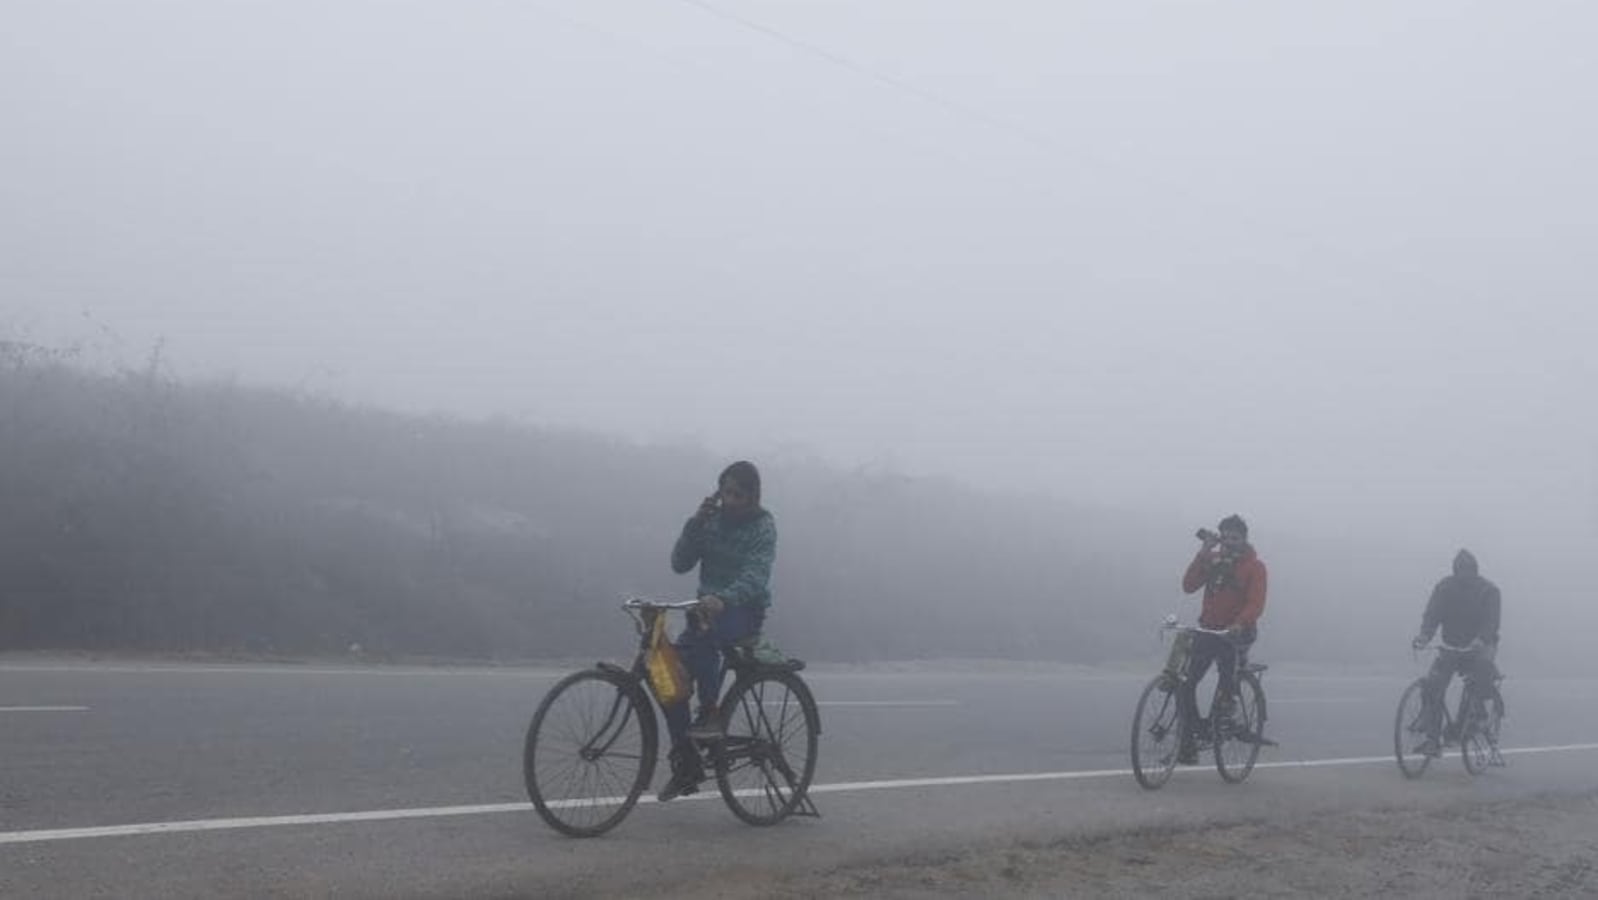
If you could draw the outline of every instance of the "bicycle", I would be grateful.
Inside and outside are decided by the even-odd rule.
[[[1440,757],[1442,749],[1458,744],[1465,769],[1472,775],[1480,775],[1490,766],[1505,766],[1498,742],[1503,714],[1503,702],[1495,687],[1504,677],[1497,674],[1488,689],[1461,674],[1458,720],[1450,712],[1445,693],[1432,698],[1428,689],[1432,677],[1429,672],[1413,681],[1401,695],[1394,722],[1394,749],[1398,767],[1406,778],[1415,779],[1423,774],[1433,758]],[[1430,739],[1428,723],[1440,715],[1439,741],[1435,753],[1421,753],[1416,742]],[[1462,656],[1479,650],[1477,645],[1453,646],[1440,642],[1415,649],[1415,654],[1428,649]],[[1430,709],[1432,703],[1440,703],[1441,709]]]
[[[1232,717],[1218,732],[1212,728],[1218,696],[1212,699],[1210,716],[1190,723],[1179,699],[1181,690],[1190,680],[1191,647],[1196,634],[1226,635],[1226,631],[1179,625],[1175,616],[1168,616],[1160,630],[1177,632],[1164,669],[1145,687],[1137,703],[1131,734],[1131,756],[1134,776],[1143,789],[1154,790],[1163,786],[1176,769],[1183,730],[1191,731],[1198,751],[1212,750],[1218,774],[1229,784],[1242,783],[1252,771],[1263,746],[1277,746],[1263,735],[1267,714],[1266,699],[1260,678],[1269,666],[1257,663],[1242,663],[1243,654],[1240,648],[1234,665],[1238,664]]]
[[[619,825],[652,782],[659,749],[659,724],[650,703],[660,704],[646,673],[645,662],[655,618],[673,610],[690,611],[699,601],[665,602],[633,597],[622,604],[640,634],[639,648],[630,668],[604,662],[566,676],[549,690],[533,715],[524,743],[523,772],[527,793],[542,819],[557,832],[574,837],[596,837]],[[792,815],[819,816],[807,793],[815,771],[820,722],[814,696],[798,673],[805,667],[801,659],[775,663],[757,661],[747,642],[724,653],[722,680],[729,669],[735,676],[718,705],[726,725],[723,738],[692,744],[706,770],[713,771],[721,797],[738,819],[755,826],[774,825]]]

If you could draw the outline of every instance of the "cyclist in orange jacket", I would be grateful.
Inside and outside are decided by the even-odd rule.
[[[1218,666],[1216,717],[1223,720],[1231,714],[1236,688],[1236,675],[1243,654],[1257,637],[1257,622],[1264,610],[1267,590],[1267,569],[1248,539],[1248,526],[1240,516],[1234,514],[1218,522],[1217,533],[1201,530],[1199,534],[1203,544],[1185,571],[1182,586],[1185,593],[1205,592],[1199,622],[1203,628],[1227,631],[1226,637],[1198,632],[1191,647],[1189,676],[1180,691],[1179,702],[1183,704],[1188,722],[1199,722],[1195,688],[1213,663]],[[1183,733],[1178,760],[1186,765],[1196,762],[1196,735]]]

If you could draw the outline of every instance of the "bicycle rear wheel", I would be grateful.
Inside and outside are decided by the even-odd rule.
[[[803,802],[814,775],[820,726],[817,706],[806,684],[793,672],[761,672],[736,682],[722,702],[722,713],[726,726],[725,737],[710,748],[719,790],[727,806],[739,819],[751,825],[768,826],[784,820]]]
[[[1426,679],[1422,678],[1410,683],[1401,696],[1394,722],[1394,751],[1398,766],[1405,777],[1411,779],[1420,777],[1429,765],[1432,756],[1416,752],[1416,747],[1427,739],[1425,712],[1425,697]]]
[[[528,795],[543,820],[558,832],[575,837],[595,837],[615,827],[631,810],[651,780],[656,761],[658,728],[649,700],[637,682],[617,672],[595,669],[576,672],[557,683],[542,700],[530,723],[524,745],[524,779]]]
[[[1231,723],[1216,729],[1214,752],[1215,763],[1220,776],[1228,783],[1241,783],[1251,772],[1261,751],[1266,710],[1265,699],[1262,687],[1254,673],[1242,672],[1237,677],[1238,695],[1235,699]],[[1211,722],[1215,723],[1216,719],[1212,711]]]
[[[1131,757],[1134,776],[1143,789],[1156,790],[1166,783],[1176,767],[1180,741],[1179,706],[1174,683],[1168,676],[1161,674],[1153,679],[1143,691],[1136,706],[1131,736]]]

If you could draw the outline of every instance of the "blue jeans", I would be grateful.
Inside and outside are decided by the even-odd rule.
[[[701,708],[713,706],[718,698],[724,673],[722,656],[724,649],[759,633],[765,614],[764,608],[728,604],[713,621],[709,630],[701,630],[696,617],[691,616],[688,626],[678,637],[675,643],[695,689]],[[677,703],[663,708],[674,750],[687,745],[686,732],[690,723],[688,700],[685,698]]]

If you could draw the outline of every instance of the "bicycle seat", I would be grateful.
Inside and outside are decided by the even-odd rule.
[[[727,665],[738,670],[759,671],[804,671],[804,659],[769,660],[754,659],[754,655],[743,647],[738,647],[737,651],[727,655]]]
[[[759,635],[737,642],[728,654],[728,665],[733,668],[751,671],[796,672],[805,669],[804,661],[790,657],[768,639]]]

